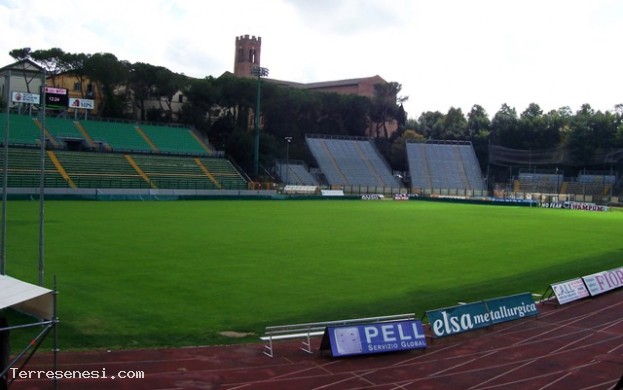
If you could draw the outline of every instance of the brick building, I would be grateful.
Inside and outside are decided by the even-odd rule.
[[[376,75],[371,77],[309,83],[303,83],[266,78],[266,81],[280,85],[320,92],[344,94],[352,94],[367,97],[371,99],[374,97],[374,85],[388,83],[382,77]],[[239,77],[254,77],[251,71],[253,67],[261,66],[261,37],[245,35],[236,37],[235,45],[234,76]],[[396,121],[386,124],[389,135],[398,128]],[[375,124],[372,124],[368,130],[368,135],[373,137],[373,129],[377,128]]]

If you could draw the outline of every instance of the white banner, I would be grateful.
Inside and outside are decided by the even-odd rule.
[[[40,104],[40,95],[38,94],[19,92],[12,91],[11,100],[16,103],[36,104]]]
[[[551,284],[551,287],[558,300],[559,304],[563,304],[584,298],[589,297],[590,295],[582,279],[580,278],[567,281],[553,284]]]
[[[615,269],[601,272],[582,277],[591,295],[593,296],[612,290],[623,287],[623,267]]]
[[[90,99],[69,98],[69,108],[78,108],[91,110],[94,109],[94,100]]]

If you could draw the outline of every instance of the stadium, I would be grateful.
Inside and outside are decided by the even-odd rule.
[[[56,117],[8,110],[2,114],[3,208],[1,361],[9,388],[50,388],[59,382],[65,388],[110,388],[112,384],[101,368],[125,366],[124,370],[144,370],[153,381],[116,382],[115,388],[421,388],[425,377],[435,389],[448,380],[459,388],[539,388],[572,383],[581,388],[612,388],[621,376],[621,290],[620,204],[621,177],[616,168],[621,155],[615,151],[596,156],[589,169],[577,169],[577,162],[560,150],[522,151],[490,146],[487,172],[483,172],[471,142],[432,140],[405,144],[408,172],[394,172],[369,137],[306,134],[305,143],[315,165],[287,158],[274,161],[272,181],[258,182],[192,128],[149,123]],[[415,351],[340,359],[327,330],[366,327],[368,336],[402,337]],[[500,372],[481,373],[482,367],[495,368],[485,351],[523,358],[501,365],[504,372],[544,366],[550,371],[525,373],[528,381],[509,380]],[[18,375],[32,365],[39,371],[50,370],[52,378]],[[368,351],[387,352],[394,344],[370,344]],[[472,359],[480,360],[471,371],[455,370]],[[577,350],[574,340],[588,340],[586,350]],[[64,377],[88,366],[89,375]],[[424,333],[429,345],[423,353],[419,341]],[[440,363],[454,360],[463,362],[443,369]],[[493,322],[489,318],[510,317],[513,321]],[[173,367],[158,363],[173,358]],[[502,338],[506,346],[492,344]],[[553,364],[530,364],[542,360]]]

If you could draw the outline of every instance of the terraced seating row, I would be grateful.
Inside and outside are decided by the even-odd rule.
[[[111,153],[74,152],[62,151],[60,152],[54,152],[58,160],[71,180],[77,188],[150,188],[150,184],[135,170],[124,155]]]
[[[46,117],[45,124],[49,139],[56,148],[63,148],[63,141],[72,140],[82,140],[90,147],[90,140],[103,147],[99,149],[117,151],[140,152],[174,154],[211,155],[216,152],[210,145],[197,138],[189,128],[149,125],[142,125],[138,126],[128,123],[96,121],[91,120],[79,122],[69,119]],[[36,119],[27,115],[10,114],[10,119],[9,145],[37,146],[41,137],[41,130]],[[0,123],[1,137],[0,142],[4,141],[5,114],[0,114]]]
[[[485,189],[481,171],[472,145],[468,143],[428,143],[408,142],[406,148],[412,188],[427,189],[452,189],[468,191],[476,190],[480,191]]]
[[[95,143],[101,143],[107,145],[114,151],[143,151],[148,152],[152,151],[152,147],[136,130],[134,125],[125,123],[102,122],[96,121],[86,121],[81,123]]]
[[[247,182],[237,169],[232,164],[229,160],[220,158],[198,158],[197,160],[202,164],[221,185],[222,188],[229,189],[247,189]]]
[[[306,167],[302,162],[282,163],[278,162],[276,165],[276,169],[277,173],[283,182],[287,184],[307,186],[318,186],[319,184],[312,174],[308,171]]]
[[[41,178],[40,172],[41,164],[41,151],[38,149],[22,149],[8,148],[8,155],[9,162],[8,167],[8,187],[35,188],[39,187]],[[44,184],[46,188],[65,188],[69,187],[68,183],[62,176],[47,153],[44,158]],[[4,171],[4,148],[0,148],[0,171]]]
[[[520,192],[527,192],[550,193],[557,193],[559,192],[564,181],[564,176],[561,174],[549,174],[541,173],[521,172],[518,177],[520,185]]]
[[[140,125],[139,129],[143,131],[146,136],[160,152],[190,154],[209,154],[211,151],[208,147],[197,140],[190,129],[150,125]]]
[[[41,137],[41,129],[37,125],[35,118],[25,115],[10,115],[9,140],[9,144],[17,145],[34,146],[39,145],[39,141]],[[0,142],[4,144],[5,134],[6,113],[0,113]]]
[[[46,187],[97,188],[211,189],[247,189],[247,182],[228,160],[217,158],[199,158],[188,156],[173,156],[62,151],[47,151],[46,156],[46,168],[45,175]],[[36,149],[18,148],[9,148],[9,187],[39,187],[40,151]]]
[[[330,185],[337,185],[379,187],[401,187],[400,183],[393,177],[389,166],[383,159],[370,139],[352,138],[344,138],[340,139],[317,137],[306,137],[307,143],[322,172]]]
[[[155,188],[196,189],[219,189],[221,184],[205,173],[193,158],[177,157],[151,156],[143,155],[136,155],[131,157],[140,169],[149,179]]]

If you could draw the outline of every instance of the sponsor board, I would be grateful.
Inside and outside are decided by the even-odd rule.
[[[607,206],[598,205],[593,203],[573,202],[544,202],[539,205],[543,208],[566,209],[576,210],[595,211],[609,211]]]
[[[329,342],[333,357],[383,353],[403,350],[422,349],[427,347],[425,335],[421,321],[415,320],[409,320],[407,321],[399,321],[387,322],[359,325],[354,325],[335,327],[327,327],[323,339],[323,344]]]
[[[618,268],[589,275],[582,278],[589,292],[593,296],[612,290],[619,288],[623,286],[623,267]]]
[[[90,110],[94,109],[94,100],[90,99],[69,98],[69,107],[71,108],[75,108],[86,109]]]
[[[384,195],[380,194],[363,194],[361,197],[362,200],[382,200],[384,199]]]
[[[586,287],[583,280],[579,278],[568,280],[568,281],[556,283],[550,285],[560,305],[591,296],[590,295]]]
[[[569,208],[573,210],[597,211],[608,211],[608,207],[607,206],[597,205],[593,203],[569,202]]]
[[[15,103],[36,104],[40,104],[40,95],[38,94],[19,92],[12,91],[11,96],[11,101]]]
[[[538,309],[530,292],[511,296],[491,299],[468,304],[428,311],[426,313],[433,333],[438,337],[443,337],[481,328],[538,314]]]
[[[407,194],[395,194],[394,196],[394,200],[409,200],[409,195]]]

